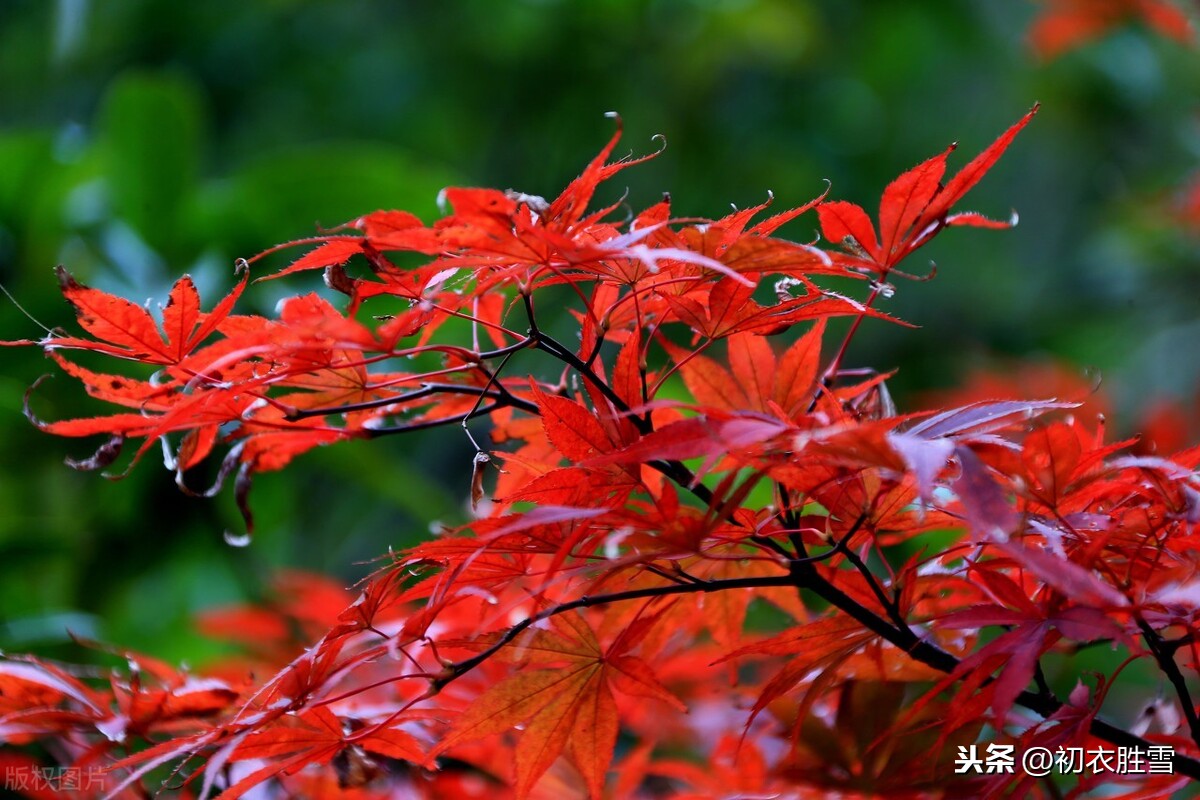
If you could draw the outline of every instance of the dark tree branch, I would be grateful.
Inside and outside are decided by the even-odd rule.
[[[645,588],[592,596],[585,596],[547,608],[517,623],[506,630],[499,639],[483,651],[472,657],[448,666],[445,671],[431,682],[434,692],[439,691],[450,683],[481,664],[511,642],[525,630],[539,622],[573,610],[624,601],[662,597],[684,594],[706,593],[733,589],[787,586],[793,582],[790,575],[706,581]]]
[[[1143,619],[1138,617],[1137,622],[1149,649],[1176,692],[1193,741],[1200,745],[1200,719],[1185,678],[1174,658],[1175,649],[1165,646],[1161,636]]]
[[[865,627],[906,652],[912,658],[947,674],[955,672],[960,662],[954,656],[919,638],[910,630],[902,630],[891,625],[847,595],[818,573],[811,563],[799,562],[791,566],[798,588],[808,589],[827,602],[849,615]],[[1089,729],[1092,734],[1114,745],[1146,749],[1152,744],[1143,738],[1098,719],[1093,719]],[[1015,703],[1044,717],[1050,717],[1065,705],[1052,695],[1022,691]],[[1176,754],[1172,760],[1175,770],[1195,780],[1200,780],[1200,761]]]
[[[898,597],[888,595],[880,584],[875,575],[859,555],[849,547],[849,541],[865,522],[868,515],[864,511],[855,521],[845,535],[838,540],[835,549],[843,553],[867,583],[872,592],[885,610],[897,628],[911,632],[907,622],[899,607]]]
[[[516,397],[498,384],[496,389],[474,387],[460,384],[423,383],[420,389],[391,397],[355,403],[309,409],[298,409],[286,416],[291,421],[313,417],[367,410],[407,402],[443,394],[468,395],[497,400],[505,400],[507,405],[532,413],[537,413],[537,405]]]
[[[406,433],[454,424],[460,425],[473,415],[469,412],[451,417],[418,421],[385,428],[370,428],[363,431],[365,438],[376,438],[384,436]],[[473,416],[483,416],[491,413],[510,404],[502,400],[498,400],[490,405],[475,410]]]

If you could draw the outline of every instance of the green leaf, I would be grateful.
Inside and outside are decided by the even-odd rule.
[[[204,235],[218,236],[250,251],[260,250],[263,242],[313,235],[319,225],[327,227],[344,223],[374,209],[410,208],[428,220],[436,214],[436,199],[441,189],[458,182],[453,172],[420,162],[402,149],[374,143],[341,141],[268,152],[241,168],[230,180],[209,186],[199,200],[198,223],[206,228]]]
[[[172,256],[171,247],[176,244],[181,212],[185,202],[195,190],[199,172],[199,153],[202,142],[203,113],[200,92],[190,81],[180,77],[147,73],[128,73],[115,80],[104,99],[100,119],[100,143],[107,162],[107,176],[116,214],[134,228],[148,244],[167,257]]]

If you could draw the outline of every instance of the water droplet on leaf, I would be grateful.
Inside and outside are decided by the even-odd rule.
[[[236,534],[230,531],[226,530],[223,535],[224,541],[230,546],[239,548],[246,547],[251,543],[252,539],[251,534]]]

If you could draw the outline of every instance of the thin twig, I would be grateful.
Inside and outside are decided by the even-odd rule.
[[[1149,649],[1155,658],[1160,668],[1174,688],[1187,721],[1192,739],[1200,747],[1200,719],[1185,678],[1174,659],[1174,652],[1164,648],[1162,638],[1146,621],[1138,616],[1137,622]]]
[[[643,588],[592,596],[585,596],[547,608],[511,626],[489,647],[476,655],[447,667],[445,672],[430,683],[434,691],[439,691],[450,683],[485,661],[516,638],[522,632],[536,623],[573,610],[624,601],[662,597],[684,594],[704,593],[743,588],[763,588],[792,585],[791,575],[772,576],[731,579]]]

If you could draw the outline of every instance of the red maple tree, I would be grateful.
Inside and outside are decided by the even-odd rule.
[[[884,190],[877,227],[857,204],[823,198],[754,222],[770,203],[709,221],[674,218],[668,198],[629,216],[621,205],[592,209],[597,186],[642,159],[610,161],[619,132],[555,200],[487,189],[447,189],[450,214],[430,225],[403,211],[377,211],[300,245],[316,246],[272,278],[319,269],[344,308],[312,293],[286,299],[275,319],[233,313],[257,258],[238,263],[239,284],[208,312],[187,276],[175,285],[159,322],[145,309],[58,274],[83,334],[55,334],[37,343],[94,398],[125,410],[83,419],[42,421],[26,406],[33,423],[57,436],[108,437],[78,468],[107,469],[132,444],[134,461],[160,444],[181,488],[192,493],[199,465],[220,460],[212,495],[231,474],[248,529],[251,479],[317,446],[437,427],[460,428],[476,448],[470,488],[476,519],[388,557],[352,593],[313,575],[282,574],[273,605],[208,613],[204,630],[246,644],[246,658],[192,674],[135,654],[102,686],[33,656],[0,660],[0,741],[41,749],[10,752],[8,763],[34,770],[38,751],[65,767],[100,766],[108,796],[142,796],[163,781],[177,796],[384,797],[910,797],[1061,796],[1060,781],[1002,769],[972,770],[971,755],[987,746],[1159,753],[1158,771],[1083,771],[1073,792],[1104,783],[1125,798],[1162,796],[1200,777],[1200,723],[1189,680],[1197,665],[1197,448],[1147,456],[1106,438],[1101,421],[1074,413],[1077,398],[989,399],[897,414],[881,374],[841,366],[862,320],[899,323],[874,307],[905,258],[948,226],[1008,226],[955,208],[1032,118],[1036,108],[946,181],[948,150],[901,175]],[[1140,660],[1155,666],[1168,693],[1152,703],[1157,721],[1126,728],[1105,720],[1104,699],[1122,670]],[[1056,692],[1046,666],[1092,646],[1116,649],[1125,661]],[[776,237],[780,225],[814,208],[829,249]],[[829,275],[869,281],[864,302],[820,288]],[[568,339],[547,330],[545,308],[566,306],[576,329]],[[71,355],[96,352],[134,369],[94,373]],[[840,342],[825,343],[827,319],[852,320]],[[424,255],[421,266],[398,267],[393,253]],[[392,313],[373,318],[359,309],[381,303]]]

